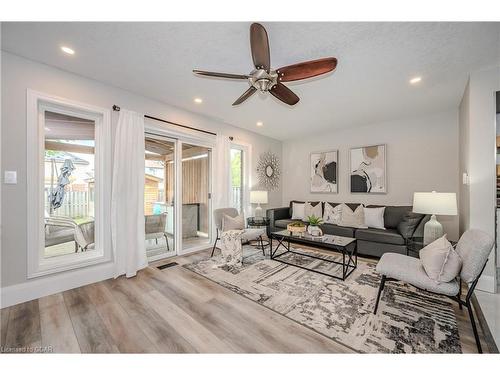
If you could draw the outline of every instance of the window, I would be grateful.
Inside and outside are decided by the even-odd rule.
[[[231,195],[231,207],[237,208],[240,213],[244,212],[243,211],[243,195],[244,191],[243,186],[243,182],[244,178],[243,173],[243,151],[239,148],[232,147],[230,150],[230,171],[231,185],[230,189]]]
[[[111,260],[111,245],[109,221],[111,175],[110,162],[110,111],[34,92],[28,91],[28,178],[35,183],[28,184],[28,277],[34,277]]]

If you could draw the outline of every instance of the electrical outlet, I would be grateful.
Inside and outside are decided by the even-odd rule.
[[[17,184],[17,171],[4,171],[4,183],[7,184]]]

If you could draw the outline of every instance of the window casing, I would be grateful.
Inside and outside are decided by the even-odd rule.
[[[36,277],[110,261],[112,257],[110,227],[111,181],[111,127],[110,120],[111,116],[109,110],[72,101],[28,90],[27,97],[27,162],[28,192],[27,196],[28,218],[28,278]],[[48,204],[46,194],[46,175],[45,171],[47,162],[46,142],[50,137],[46,136],[50,131],[46,123],[47,113],[81,119],[94,124],[94,142],[88,141],[87,147],[92,144],[94,151],[92,165],[88,166],[89,170],[93,168],[93,175],[89,177],[88,198],[92,207],[90,211],[93,216],[92,235],[90,240],[95,242],[86,249],[79,248],[74,252],[64,251],[62,255],[52,256],[46,256],[46,228],[47,219],[54,211],[47,213]],[[81,145],[82,141],[55,140],[57,144],[65,147],[72,143]],[[82,160],[70,152],[65,154],[65,158],[69,155],[77,160]],[[56,174],[60,169],[60,165],[55,161]],[[78,225],[82,222],[78,220],[70,220]],[[54,143],[53,139],[48,143]]]

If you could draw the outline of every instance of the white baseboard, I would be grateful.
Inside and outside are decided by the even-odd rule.
[[[491,293],[496,293],[495,277],[487,275],[482,275],[480,278],[476,287],[477,290],[479,290]]]
[[[97,282],[112,278],[114,271],[114,265],[111,261],[103,264],[78,270],[41,278],[33,279],[26,282],[1,288],[0,301],[0,308],[8,307],[14,305],[75,288]]]

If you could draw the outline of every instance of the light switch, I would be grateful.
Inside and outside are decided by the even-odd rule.
[[[4,183],[7,184],[17,184],[17,171],[5,171],[4,174]]]

